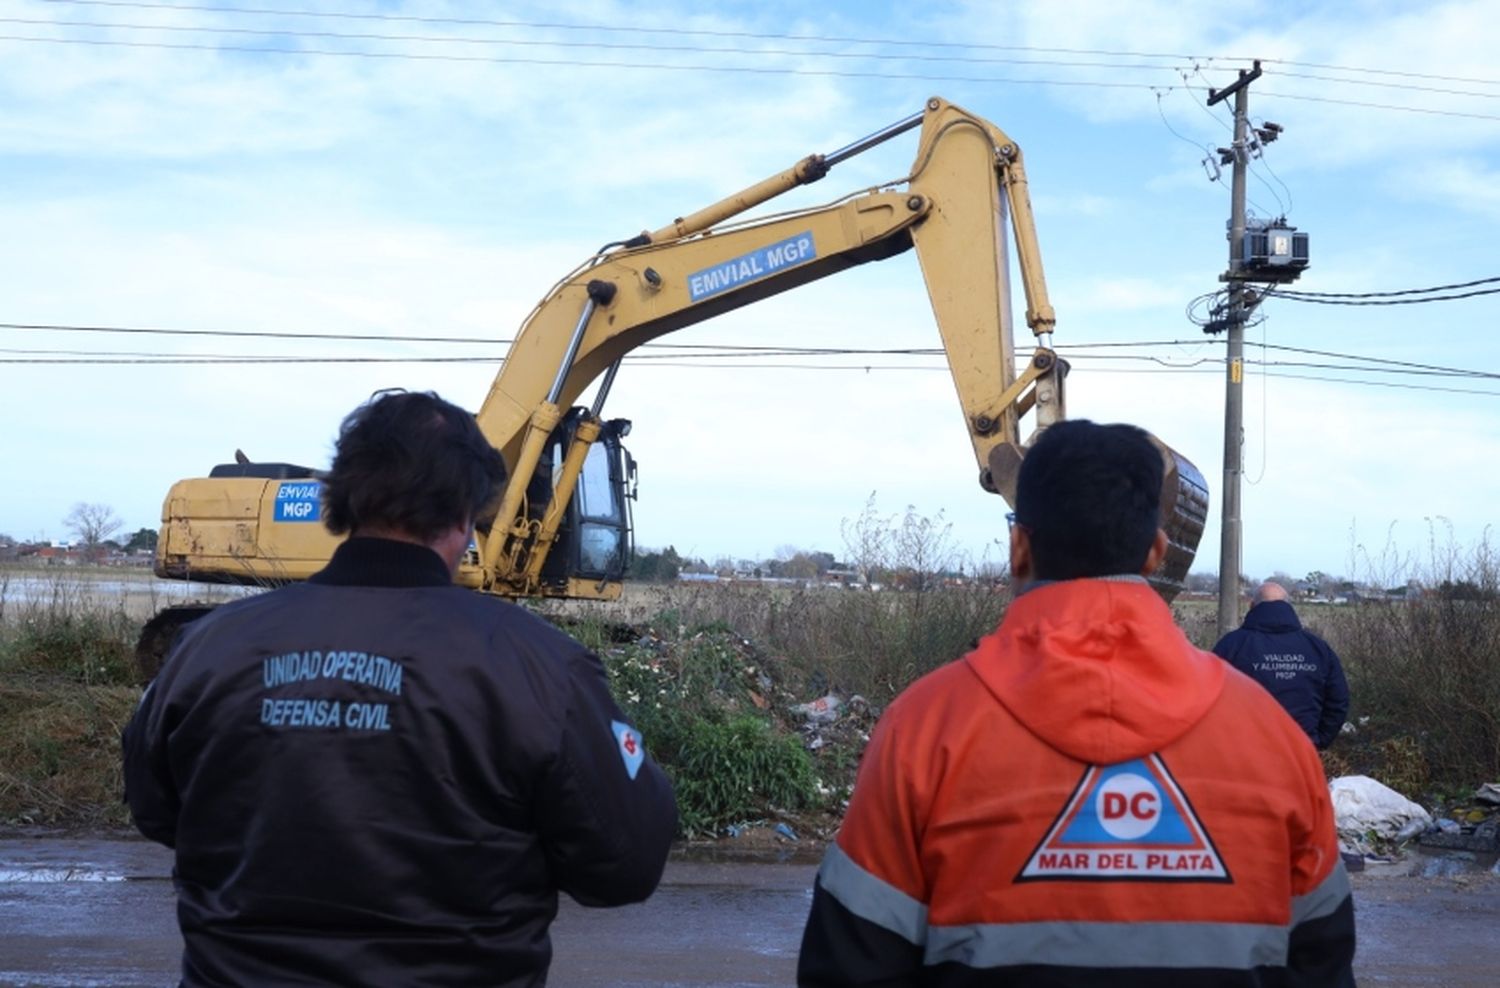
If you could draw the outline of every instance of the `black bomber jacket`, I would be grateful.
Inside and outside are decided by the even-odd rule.
[[[127,803],[142,834],[174,849],[185,985],[541,985],[551,959],[549,928],[561,890],[588,906],[640,902],[656,888],[678,822],[670,784],[610,696],[601,661],[577,643],[522,609],[454,586],[438,555],[422,546],[360,537],[341,544],[327,567],[309,581],[222,606],[186,628],[123,736]]]

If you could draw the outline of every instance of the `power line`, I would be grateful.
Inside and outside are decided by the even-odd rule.
[[[1363,73],[1396,77],[1469,84],[1500,86],[1500,79],[1493,79],[1380,69],[1322,63],[1296,61],[1271,58],[1261,58],[1262,62],[1267,65],[1274,64],[1326,70]]]
[[[376,357],[142,353],[138,352],[79,353],[75,351],[0,349],[0,353],[23,355],[0,357],[0,364],[76,365],[95,366],[136,365],[291,365],[472,364],[503,365],[503,358],[492,356],[441,357],[431,356]],[[949,368],[941,364],[892,364],[766,363],[767,356],[796,356],[800,354],[718,354],[633,355],[623,358],[629,364],[647,363],[661,368],[748,369],[863,371],[890,370],[944,372]],[[1437,368],[1422,370],[1406,368],[1297,361],[1245,361],[1250,366],[1329,370],[1371,374],[1500,380],[1500,374],[1456,369]],[[1083,354],[1072,359],[1093,360],[1137,361],[1157,364],[1163,372],[1195,372],[1203,364],[1222,364],[1222,358],[1202,358],[1186,363],[1176,363],[1148,355],[1097,356]],[[1374,384],[1382,382],[1341,378],[1345,383]],[[1116,369],[1121,373],[1138,373],[1134,369]]]
[[[43,44],[216,52],[233,52],[263,55],[317,56],[405,61],[533,65],[581,68],[638,69],[660,71],[730,73],[872,79],[890,79],[991,84],[1058,86],[1117,89],[1151,89],[1150,84],[1119,82],[995,76],[985,77],[894,72],[889,70],[867,71],[760,66],[738,66],[601,61],[401,52],[383,52],[175,42],[156,42],[74,38],[44,38],[4,34],[0,40]]]
[[[1483,120],[1500,121],[1500,115],[1456,111],[1419,107],[1387,104],[1276,92],[1261,90],[1260,95],[1269,97],[1355,107]]]
[[[1285,72],[1278,72],[1277,76],[1283,78],[1294,78],[1342,84],[1384,88],[1397,90],[1486,99],[1500,99],[1500,92],[1478,92],[1470,90],[1459,90],[1406,83],[1372,80],[1350,79],[1311,73]]]
[[[267,37],[315,38],[323,40],[417,42],[426,44],[510,46],[706,54],[723,54],[764,56],[788,56],[881,61],[918,61],[975,64],[1004,64],[1097,69],[1165,71],[1171,66],[1153,64],[1000,57],[972,57],[953,55],[902,54],[795,49],[780,49],[583,41],[562,41],[551,39],[481,38],[447,35],[412,35],[318,31],[167,24],[154,24],[0,17],[0,23],[34,26],[50,26]]]
[[[1454,294],[1423,297],[1359,300],[1339,299],[1274,292],[1275,296],[1282,297],[1290,301],[1315,304],[1353,306],[1385,306],[1419,304],[1459,300],[1500,293],[1499,287]]]
[[[1159,52],[967,42],[950,42],[927,39],[827,35],[560,22],[386,14],[365,12],[313,11],[277,8],[232,7],[222,5],[150,2],[143,0],[43,0],[57,5],[212,13],[240,16],[268,16],[391,23],[411,23],[635,34],[870,45],[951,50],[1008,51],[1112,57],[1149,58],[1180,61],[1249,62],[1252,57],[1183,52]],[[1463,84],[1500,86],[1500,79],[1427,73],[1380,68],[1261,57],[1263,64]]]
[[[947,42],[901,38],[865,38],[861,37],[599,24],[385,14],[361,12],[312,11],[148,2],[141,0],[43,0],[50,3],[85,6],[220,13],[235,15],[263,15],[384,22],[396,22],[466,26],[511,27],[545,30],[596,31],[606,33],[650,34],[785,41],[807,41],[823,43],[856,44],[971,50],[1011,51],[1098,56],[1172,59],[1215,58],[1181,53],[1162,53],[995,44],[970,42]]]
[[[514,340],[505,338],[272,331],[214,330],[60,324],[0,323],[0,329],[71,333],[111,333],[247,339],[269,339],[509,346]],[[721,359],[779,356],[880,356],[885,357],[944,356],[943,348],[934,346],[871,348],[743,344],[677,343],[654,341],[642,345],[639,349],[685,351],[690,353],[632,355],[631,360],[661,360],[688,356]],[[1500,373],[1280,344],[1259,344],[1263,349],[1445,374],[1485,378],[1500,377]],[[1160,358],[1130,355],[1120,359],[1082,351],[1154,347],[1201,348],[1215,344],[1201,339],[1164,339],[1160,340],[1099,341],[1058,344],[1055,349],[1066,356],[1095,360],[1142,359],[1160,362]],[[501,358],[491,356],[452,358],[462,362],[491,362]],[[173,354],[121,353],[122,356],[184,356]],[[417,362],[433,358],[403,357],[387,359]],[[64,351],[12,350],[5,352],[60,353]],[[103,351],[67,351],[84,355],[103,355]],[[253,355],[226,355],[226,359],[250,359]],[[324,358],[333,361],[344,358]]]
[[[1464,282],[1441,285],[1424,288],[1373,292],[1355,293],[1311,292],[1306,291],[1278,289],[1276,295],[1295,295],[1313,298],[1338,299],[1363,299],[1421,295],[1458,290],[1482,285],[1500,283],[1500,275]]]

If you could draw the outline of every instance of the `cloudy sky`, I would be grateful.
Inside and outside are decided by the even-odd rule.
[[[997,123],[1024,148],[1074,417],[1138,422],[1197,462],[1216,498],[1197,569],[1216,571],[1223,456],[1223,343],[1188,320],[1190,302],[1221,287],[1230,183],[1213,162],[1229,138],[1228,114],[1203,102],[1258,57],[1266,73],[1251,86],[1251,119],[1285,128],[1253,163],[1249,209],[1310,233],[1313,260],[1297,291],[1352,294],[1420,289],[1500,278],[1500,2],[1192,2],[690,3],[283,0],[148,3],[0,0],[0,458],[0,533],[60,539],[73,502],[108,503],[131,529],[155,525],[167,487],[245,451],[253,457],[325,466],[339,417],[379,387],[430,389],[477,408],[520,321],[554,282],[603,243],[655,228],[816,152],[828,152],[918,110],[937,93]],[[1244,570],[1364,574],[1451,542],[1468,548],[1484,537],[1500,493],[1500,294],[1421,304],[1357,306],[1269,300],[1246,336]],[[625,365],[606,412],[635,421],[630,443],[641,467],[638,542],[698,555],[767,558],[787,546],[843,553],[842,529],[874,495],[878,512],[941,515],[972,558],[1004,554],[1003,503],[982,491],[942,358],[856,355],[714,358],[645,349]],[[663,342],[859,349],[931,347],[939,342],[914,256],[851,271],[679,333]],[[828,179],[776,204],[809,206],[907,173],[916,144],[912,134],[837,168]],[[1440,294],[1495,290],[1496,280]]]

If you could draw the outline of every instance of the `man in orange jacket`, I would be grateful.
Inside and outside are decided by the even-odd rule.
[[[819,871],[799,962],[799,984],[806,986],[1172,986],[1353,985],[1354,915],[1321,764],[1305,734],[1258,684],[1187,642],[1166,605],[1142,578],[1160,564],[1167,542],[1157,523],[1164,464],[1155,446],[1135,427],[1074,420],[1049,427],[1022,461],[1011,540],[1011,574],[1021,592],[999,627],[971,653],[912,684],[881,717],[862,762],[848,814]]]

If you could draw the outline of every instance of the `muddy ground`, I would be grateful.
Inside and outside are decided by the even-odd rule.
[[[661,888],[646,904],[613,910],[589,910],[565,900],[554,928],[555,959],[549,983],[570,988],[666,988],[704,986],[755,988],[793,984],[796,956],[816,865],[816,848],[759,836],[754,853],[722,843],[674,855]],[[140,840],[22,838],[0,839],[0,985],[55,986],[129,986],[175,984],[180,946],[173,905],[169,852]],[[1356,971],[1363,986],[1490,988],[1500,968],[1500,876],[1477,872],[1438,879],[1365,873],[1353,875],[1360,942]]]

